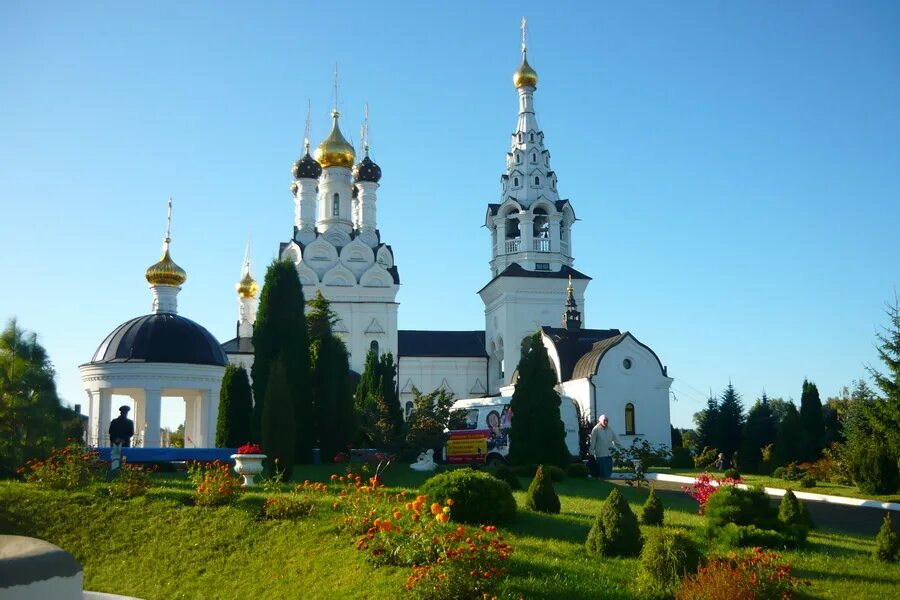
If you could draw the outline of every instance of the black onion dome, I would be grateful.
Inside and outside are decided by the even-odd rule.
[[[382,172],[380,167],[366,155],[360,163],[356,165],[353,170],[354,180],[356,182],[364,181],[377,183],[381,178]]]
[[[225,366],[229,363],[220,344],[209,331],[192,320],[170,313],[159,313],[137,317],[122,324],[106,337],[94,354],[91,360],[92,364],[135,362],[152,363],[174,363]]]
[[[322,175],[322,166],[311,156],[307,150],[306,154],[300,159],[294,163],[292,170],[293,177],[296,179],[308,178],[317,179]]]

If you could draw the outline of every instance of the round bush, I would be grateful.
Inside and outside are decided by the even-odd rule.
[[[728,523],[734,523],[738,525],[753,525],[765,529],[775,529],[777,525],[777,512],[771,504],[763,488],[757,487],[746,489],[726,485],[719,488],[708,498],[704,512],[708,523],[712,526],[722,526]]]
[[[781,522],[787,525],[797,525],[808,529],[813,527],[813,522],[805,505],[799,500],[796,497],[792,490],[787,490],[780,503],[778,517]]]
[[[603,556],[635,556],[640,553],[643,541],[637,519],[618,489],[614,488],[602,505],[600,511],[589,533],[585,544],[588,553]]]
[[[809,475],[805,475],[800,481],[800,487],[805,488],[811,488],[816,486],[817,480],[813,477]]]
[[[784,477],[785,472],[785,468],[783,467],[778,467],[773,471],[772,475],[774,478],[783,479]]]
[[[739,471],[734,468],[730,468],[725,470],[723,474],[724,478],[736,479],[740,479],[741,476]]]
[[[646,540],[640,557],[643,574],[642,578],[649,588],[665,593],[670,593],[676,589],[683,575],[695,572],[700,564],[701,554],[696,545],[684,531],[662,528],[650,532]]]
[[[586,478],[589,473],[588,467],[584,464],[580,462],[576,462],[578,463],[573,463],[567,466],[566,471],[566,476],[573,478]]]
[[[533,479],[526,493],[525,503],[525,507],[531,510],[553,514],[558,514],[561,508],[559,498],[554,489],[550,478],[544,474],[544,466],[539,466]]]
[[[517,508],[509,485],[486,472],[476,471],[469,468],[462,468],[439,474],[426,481],[421,488],[422,493],[428,496],[430,501],[443,502],[447,499],[453,499],[454,503],[451,512],[451,519],[458,522],[474,524],[499,524],[512,520],[515,516]]]

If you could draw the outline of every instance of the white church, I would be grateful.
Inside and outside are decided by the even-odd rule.
[[[523,42],[521,64],[512,77],[518,98],[518,118],[501,179],[500,201],[486,206],[485,223],[490,233],[491,257],[489,279],[479,293],[485,305],[483,331],[398,330],[399,273],[393,248],[381,238],[376,219],[381,168],[370,158],[366,142],[361,160],[340,131],[338,110],[334,110],[332,130],[311,155],[308,139],[305,153],[293,166],[294,235],[279,247],[279,258],[294,263],[306,299],[321,291],[339,318],[334,330],[348,348],[351,370],[361,374],[369,350],[395,355],[400,398],[407,415],[412,406],[413,388],[425,393],[442,387],[459,399],[512,394],[517,377],[515,371],[524,341],[539,330],[558,377],[558,392],[574,399],[583,413],[593,420],[604,413],[624,444],[637,437],[655,444],[670,444],[669,389],[673,381],[657,354],[628,331],[584,328],[584,294],[591,278],[574,268],[573,227],[576,221],[573,203],[560,197],[557,178],[536,117],[534,99],[539,77],[527,60]],[[90,362],[80,367],[89,399],[90,435],[103,446],[105,427],[111,415],[111,393],[130,395],[135,401],[136,430],[159,431],[159,395],[181,395],[186,401],[187,432],[210,446],[216,420],[219,383],[226,361],[249,368],[253,359],[252,337],[259,287],[252,276],[249,256],[237,287],[239,308],[236,338],[210,349],[211,334],[195,323],[177,315],[176,296],[187,275],[168,256],[168,233],[164,258],[146,273],[154,296],[154,313],[125,323],[108,336]],[[159,445],[158,435],[148,434],[144,446]],[[170,346],[182,348],[179,357],[165,349]],[[399,256],[412,254],[414,249],[400,249]]]

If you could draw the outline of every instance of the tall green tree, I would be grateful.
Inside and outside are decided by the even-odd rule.
[[[418,389],[413,388],[413,398],[414,408],[410,415],[408,420],[404,446],[410,460],[423,451],[430,449],[434,450],[435,461],[440,456],[447,437],[445,431],[449,423],[451,406],[454,402],[454,395],[442,388],[437,389],[427,394],[422,394]]]
[[[895,296],[894,302],[885,308],[890,323],[877,337],[879,341],[878,354],[887,371],[883,373],[871,366],[866,367],[875,384],[882,394],[882,400],[876,403],[873,410],[875,420],[873,424],[877,432],[881,434],[893,458],[900,462],[900,298]]]
[[[802,456],[802,443],[803,429],[800,415],[795,406],[792,402],[787,402],[786,407],[786,412],[777,429],[775,448],[775,460],[780,465],[784,465],[801,460]]]
[[[396,381],[396,366],[391,353],[386,353],[378,357],[374,351],[370,350],[367,356],[366,365],[355,394],[355,407],[360,425],[357,436],[358,444],[378,448],[394,450],[398,449],[402,443],[405,430],[405,424]]]
[[[65,441],[65,425],[78,418],[74,412],[61,406],[54,380],[55,372],[45,349],[38,343],[36,334],[20,328],[16,320],[12,318],[0,334],[0,477],[12,476],[28,459],[45,457],[52,448],[61,446]],[[68,427],[69,432],[75,431],[72,427]]]
[[[760,399],[756,401],[748,414],[744,428],[741,448],[739,452],[739,467],[742,472],[760,472],[762,464],[762,447],[775,443],[778,425],[777,419],[770,407],[767,396],[764,392]]]
[[[722,394],[718,410],[718,425],[720,436],[719,450],[727,457],[731,457],[741,447],[741,439],[745,418],[740,396],[730,382]]]
[[[309,302],[310,311],[307,317],[309,330],[311,371],[318,446],[326,462],[340,452],[345,451],[348,444],[353,440],[356,424],[350,380],[349,358],[345,345],[333,332],[333,326],[339,318],[331,309],[328,300],[318,291],[316,297]]]
[[[229,365],[225,371],[221,386],[216,433],[216,447],[235,448],[250,441],[252,436],[251,427],[253,408],[251,388],[247,372],[243,366],[235,365]]]
[[[294,406],[291,397],[290,386],[286,371],[280,360],[276,359],[270,366],[265,398],[261,418],[261,449],[268,457],[269,463],[267,467],[272,470],[277,461],[280,469],[284,469],[284,477],[289,481],[293,470],[296,443],[295,439],[296,429],[289,425],[295,421]]]
[[[260,297],[260,303],[253,334],[254,352],[254,362],[251,370],[253,382],[253,394],[256,404],[254,408],[254,437],[261,436],[261,419],[268,396],[267,389],[271,368],[276,360],[281,360],[287,381],[288,399],[292,406],[295,453],[294,460],[298,462],[310,462],[315,441],[314,414],[311,393],[311,378],[309,364],[309,348],[303,291],[293,264],[287,261],[275,261],[268,267]]]
[[[565,442],[565,428],[560,417],[561,399],[555,388],[557,382],[555,374],[539,332],[532,335],[518,365],[519,378],[511,402],[513,417],[509,434],[510,444],[509,461],[514,464],[545,464],[566,465],[571,458]]]
[[[696,452],[701,452],[704,448],[719,449],[721,445],[721,438],[719,422],[719,400],[710,394],[705,408],[694,415],[693,419],[696,426],[696,430],[694,440]]]
[[[822,405],[817,387],[814,383],[804,379],[801,398],[800,415],[803,428],[802,445],[802,459],[809,461],[817,460],[821,455],[824,436],[824,427]]]

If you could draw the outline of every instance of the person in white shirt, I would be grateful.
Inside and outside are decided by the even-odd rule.
[[[622,445],[616,435],[608,426],[608,419],[606,415],[600,415],[596,424],[590,434],[590,440],[589,451],[591,460],[589,462],[591,469],[591,476],[599,478],[608,478],[612,472],[612,461],[611,452],[613,444],[622,448]]]

